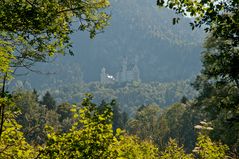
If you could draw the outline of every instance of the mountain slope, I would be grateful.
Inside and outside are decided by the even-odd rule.
[[[43,75],[29,74],[28,79],[32,81],[33,87],[38,87],[40,82],[45,83],[56,83],[60,81],[64,83],[64,77],[75,76],[77,78],[71,78],[65,82],[70,82],[75,79],[79,80],[83,78],[86,82],[99,80],[100,68],[105,67],[108,72],[113,75],[120,70],[121,62],[124,57],[128,57],[130,63],[136,63],[140,69],[140,76],[143,82],[154,81],[158,81],[167,82],[186,79],[193,77],[200,69],[200,62],[201,42],[203,37],[202,30],[192,31],[189,25],[190,18],[182,19],[178,25],[172,25],[172,18],[176,16],[170,11],[166,9],[156,7],[155,0],[111,0],[111,7],[108,9],[112,16],[109,27],[104,31],[106,32],[97,35],[95,39],[89,39],[89,34],[80,32],[72,35],[73,49],[75,53],[75,57],[66,56],[60,57],[55,61],[56,65],[37,65],[36,69],[44,70],[43,72],[54,70],[55,74],[46,76]],[[54,81],[52,82],[48,79],[50,78]],[[31,80],[33,77],[36,81]],[[64,68],[63,70],[59,68]]]

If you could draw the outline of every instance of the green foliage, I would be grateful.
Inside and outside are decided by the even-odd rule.
[[[41,103],[41,104],[46,106],[47,109],[51,110],[55,109],[56,106],[56,102],[49,92],[47,91],[43,97]]]
[[[203,52],[203,67],[202,74],[207,76],[208,80],[212,79],[225,84],[225,82],[234,82],[239,87],[239,71],[238,63],[239,59],[238,52],[238,29],[239,19],[237,18],[239,14],[238,6],[239,2],[235,0],[222,1],[218,0],[214,1],[206,1],[202,0],[198,1],[189,1],[191,0],[181,1],[180,0],[172,1],[170,0],[166,2],[163,0],[158,0],[158,5],[164,5],[176,11],[176,13],[186,16],[189,15],[195,17],[195,22],[191,23],[192,27],[199,27],[204,24],[206,24],[206,31],[210,30],[210,34],[207,38],[205,44],[206,51]]]
[[[165,115],[164,117],[166,118],[168,125],[169,129],[168,136],[170,136],[172,138],[178,138],[180,140],[179,138],[183,133],[184,130],[180,129],[182,128],[184,123],[181,123],[181,119],[183,118],[185,111],[186,113],[187,106],[183,104],[173,104],[172,106],[168,108],[164,115]]]
[[[186,104],[187,104],[188,100],[187,97],[183,96],[180,101],[181,103]]]
[[[36,155],[36,153],[33,147],[30,146],[25,139],[23,133],[19,130],[21,130],[21,126],[13,119],[9,119],[9,118],[4,122],[4,126],[3,133],[1,137],[0,148],[0,158],[11,159],[16,159],[20,158],[25,159],[34,158]]]
[[[161,132],[158,130],[160,125],[158,123],[158,119],[161,111],[158,105],[149,105],[147,106],[143,106],[140,108],[138,110],[135,115],[135,118],[130,120],[129,119],[128,125],[129,125],[128,129],[131,134],[134,134],[141,138],[143,140],[147,139],[150,140],[157,141],[160,137],[159,133]]]
[[[5,111],[4,115],[4,119],[2,133],[0,140],[1,140],[0,145],[0,158],[13,159],[17,159],[21,158],[23,159],[34,158],[37,154],[32,146],[29,145],[26,140],[23,134],[21,131],[22,126],[17,123],[15,119],[16,115],[19,112],[12,112],[9,108],[14,106],[14,104],[10,99],[4,98],[6,99],[2,98],[1,97],[0,102],[1,107],[3,103],[7,104],[9,107]]]
[[[176,103],[170,106],[166,109],[159,109],[159,107],[154,105],[144,106],[139,109],[138,110],[133,118],[128,121],[128,125],[127,129],[130,134],[134,134],[143,139],[149,139],[153,141],[161,150],[165,148],[170,138],[174,138],[180,145],[185,145],[184,150],[190,151],[194,148],[196,140],[196,134],[194,130],[194,125],[198,123],[203,117],[200,111],[194,110],[192,106],[190,106],[190,102],[188,102],[187,105],[179,103]]]
[[[126,111],[131,116],[142,104],[147,105],[155,103],[161,107],[165,107],[179,101],[183,96],[187,96],[190,99],[196,96],[196,91],[194,91],[190,84],[190,81],[177,81],[179,82],[160,83],[162,82],[139,83],[136,87],[133,83],[123,84],[118,86],[116,85],[104,85],[98,82],[82,83],[74,83],[59,85],[55,88],[50,89],[51,94],[61,102],[68,101],[75,103],[81,101],[85,93],[90,92],[95,95],[95,101],[99,104],[102,100],[109,101],[115,99],[120,107],[121,111]]]
[[[195,17],[195,22],[191,23],[192,27],[199,27],[204,24],[206,24],[206,31],[210,30],[210,34],[207,39],[205,46],[207,50],[203,53],[203,61],[204,67],[202,73],[211,79],[214,79],[218,81],[234,81],[238,87],[239,86],[238,65],[239,58],[238,53],[238,35],[239,37],[238,28],[239,21],[238,17],[239,13],[238,7],[239,3],[237,0],[219,1],[221,0],[209,1],[201,0],[197,1],[185,0],[187,1],[174,0],[170,0],[165,2],[164,0],[158,0],[158,5],[162,6],[164,5],[176,11],[176,13],[186,16],[189,15]]]
[[[41,109],[39,104],[36,100],[36,94],[32,93],[34,92],[23,90],[16,90],[13,94],[13,101],[15,104],[15,109],[19,110],[21,112],[16,118],[17,122],[21,125],[22,125],[22,131],[23,131],[28,142],[32,143],[33,141],[37,143],[42,143],[44,142],[43,137],[44,139],[44,134],[42,131],[43,127],[44,129],[43,123],[44,113],[44,109]]]
[[[236,46],[232,46],[232,41],[229,39],[218,37],[214,37],[213,32],[206,38],[204,46],[206,50],[202,53],[203,57],[203,67],[202,74],[207,76],[207,78],[212,79],[216,79],[216,82],[225,84],[231,82],[235,82],[238,88],[239,86],[239,71],[238,73],[239,68],[238,66],[239,56],[238,52],[239,52],[238,48]]]
[[[101,31],[107,24],[109,17],[109,15],[102,10],[110,5],[108,0],[90,0],[82,1],[74,0],[70,2],[66,0],[52,0],[54,1],[40,0],[36,1],[30,0],[2,0],[0,3],[0,22],[1,20],[0,29],[0,80],[2,88],[1,89],[1,97],[4,97],[5,91],[5,85],[12,72],[10,68],[20,67],[24,67],[31,70],[30,67],[36,62],[43,62],[47,61],[47,57],[52,56],[56,53],[64,53],[67,49],[71,55],[72,51],[68,49],[71,48],[70,38],[70,34],[77,30],[88,30],[90,33],[90,37],[93,38],[97,31]],[[2,127],[4,120],[5,107],[4,103],[1,103],[0,112],[1,123],[0,124],[0,137],[2,133]],[[72,28],[72,23],[76,21],[80,23],[78,29]]]
[[[179,132],[183,133],[188,128],[181,123],[187,121],[183,117],[187,111],[184,104],[176,104],[166,111],[162,111],[157,105],[143,106],[137,111],[135,118],[135,122],[129,122],[129,124],[136,123],[134,128],[137,129],[136,133],[140,138],[134,136],[130,136],[126,134],[119,129],[113,130],[113,111],[114,101],[110,103],[102,102],[100,107],[91,102],[93,97],[88,94],[79,107],[75,105],[71,108],[72,115],[68,116],[64,116],[65,112],[70,108],[68,104],[62,104],[58,110],[62,113],[58,114],[53,110],[46,111],[43,114],[32,111],[34,105],[34,109],[40,111],[44,108],[35,103],[36,101],[36,93],[27,91],[23,91],[14,94],[13,98],[17,105],[29,105],[29,108],[21,106],[24,115],[17,120],[21,121],[25,120],[23,129],[15,120],[15,116],[6,110],[6,122],[4,122],[4,129],[1,141],[3,141],[0,145],[1,157],[6,158],[6,154],[10,156],[9,158],[36,158],[34,157],[43,158],[108,158],[112,159],[117,158],[121,159],[126,158],[137,158],[141,159],[156,158],[160,158],[164,159],[169,158],[181,158],[190,159],[194,157],[190,154],[186,154],[183,149],[176,144],[176,140],[169,139],[169,143],[163,152],[159,153],[158,148],[154,146],[153,142],[158,144],[160,149],[164,148],[163,142],[166,142],[170,136],[176,137],[178,141],[182,142],[182,136],[185,140],[191,136],[184,136]],[[202,158],[225,158],[228,147],[224,145],[215,143],[207,136],[200,134],[198,138],[195,150],[196,155]],[[38,115],[42,116],[46,120],[41,127],[45,124],[50,125],[46,127],[48,135],[43,147],[34,148],[27,143],[25,136],[20,130],[31,130]],[[62,132],[61,129],[60,117],[62,114],[63,120],[73,117],[70,129]],[[8,105],[14,105],[10,100],[3,100],[1,102],[8,102]],[[43,129],[41,133],[44,133]],[[31,115],[27,113],[32,113]]]
[[[228,157],[226,154],[227,150],[228,152],[229,147],[220,143],[216,143],[212,142],[210,138],[208,136],[201,133],[200,133],[197,139],[197,143],[195,148],[194,151],[198,155],[200,159],[224,159]]]
[[[91,96],[87,96],[90,98],[85,98],[82,104],[82,109],[72,108],[72,112],[74,112],[74,117],[76,121],[73,126],[68,133],[64,133],[60,135],[53,132],[48,134],[48,141],[46,146],[43,151],[42,158],[73,158],[105,158],[112,155],[108,149],[109,145],[114,140],[112,126],[109,122],[112,115],[111,109],[106,108],[104,114],[99,114],[96,108],[96,104],[91,103]],[[79,127],[83,127],[80,130]]]
[[[66,132],[69,131],[72,126],[73,122],[74,118],[73,120],[73,115],[70,110],[72,109],[72,105],[68,103],[63,103],[59,105],[58,105],[56,110],[56,114],[57,113],[59,117],[58,119],[61,125],[60,127],[62,132]]]
[[[10,65],[16,67],[23,66],[28,68],[36,62],[46,62],[48,56],[52,56],[56,53],[63,53],[68,49],[71,54],[73,53],[70,49],[71,45],[70,38],[70,34],[78,30],[82,31],[86,30],[90,32],[90,37],[93,38],[97,32],[102,30],[108,23],[109,16],[106,12],[102,11],[110,5],[108,0],[93,0],[80,1],[74,0],[70,2],[66,0],[56,0],[52,1],[40,0],[36,1],[30,0],[2,0],[0,3],[0,18],[1,22],[0,27],[0,74],[10,70]],[[73,22],[79,22],[78,28],[73,28]]]
[[[75,122],[69,132],[61,134],[56,133],[52,131],[52,132],[48,134],[48,139],[47,143],[45,147],[42,151],[40,155],[41,158],[125,158],[147,158],[150,156],[156,156],[157,149],[150,143],[144,142],[141,143],[139,140],[133,137],[124,137],[119,129],[116,130],[116,135],[114,135],[112,127],[112,111],[108,104],[106,104],[102,113],[101,114],[99,110],[96,105],[91,102],[92,96],[88,95],[82,102],[82,106],[78,109],[78,107],[74,106],[71,111],[74,113]]]
[[[130,136],[126,135],[125,136],[121,136],[119,140],[115,143],[112,146],[112,148],[116,153],[117,154],[115,158],[120,159],[136,159],[134,158],[141,159],[147,159],[149,158],[154,159],[158,158],[158,150],[151,142],[147,141],[143,141],[134,136]]]
[[[169,1],[161,0],[157,0],[157,4],[160,6],[165,6],[176,11],[177,14],[182,14],[183,16],[187,16],[189,15],[195,18],[193,23],[191,23],[192,28],[196,27],[200,27],[204,24],[207,24],[205,31],[214,30],[214,35],[215,35],[219,37],[223,37],[227,39],[228,40],[232,40],[232,45],[237,46],[234,44],[238,44],[238,27],[239,21],[238,16],[239,12],[238,8],[239,2],[236,0],[231,0],[223,1],[219,0],[209,1],[201,0],[197,1],[187,0],[182,1],[180,0],[167,0]]]
[[[23,90],[20,89],[13,92],[13,102],[15,103],[15,107],[11,110],[19,110],[20,114],[15,117],[17,118],[15,118],[20,125],[22,125],[22,131],[24,134],[24,136],[29,143],[34,144],[41,144],[45,143],[46,135],[46,131],[45,133],[44,128],[46,124],[53,127],[55,131],[67,131],[72,124],[72,119],[67,119],[67,118],[63,113],[61,114],[57,113],[63,111],[63,109],[60,105],[58,111],[52,110],[48,110],[47,108],[40,104],[37,98],[37,95],[35,91],[31,91]],[[70,117],[72,115],[68,112],[68,116]]]
[[[61,122],[65,119],[69,118],[73,115],[72,114],[70,111],[72,107],[69,103],[63,103],[59,105],[58,104],[56,112],[59,114],[60,114],[60,118],[59,119]]]
[[[10,69],[10,64],[11,60],[15,59],[14,58],[14,56],[10,54],[13,50],[13,47],[12,49],[8,42],[4,42],[6,41],[0,39],[0,80],[2,80],[3,75],[6,73],[11,72]]]
[[[213,35],[209,35],[207,40],[205,42],[205,47],[206,49],[203,53],[203,65],[202,74],[198,76],[195,82],[194,81],[194,86],[200,93],[197,98],[196,105],[200,108],[199,106],[202,106],[201,109],[206,112],[208,120],[212,120],[215,128],[212,134],[214,139],[221,140],[227,144],[231,147],[235,147],[238,143],[239,133],[238,121],[239,111],[239,104],[238,93],[239,87],[238,82],[239,78],[238,73],[238,50],[234,47],[231,46],[230,42],[226,39],[216,37]]]
[[[128,114],[125,112],[121,113],[123,112],[121,111],[119,103],[116,102],[118,101],[113,100],[112,99],[111,104],[113,115],[112,119],[113,131],[115,132],[117,128],[124,129],[126,129],[126,124],[128,120]],[[107,103],[103,100],[100,105],[99,108],[99,112],[104,111],[104,108]]]
[[[193,151],[195,153],[195,157],[193,154],[186,154],[183,149],[183,147],[179,147],[176,142],[175,140],[170,139],[168,145],[165,150],[164,152],[161,152],[160,157],[160,159],[179,159],[177,158],[186,159],[192,159],[196,158],[203,159],[225,159],[229,157],[226,153],[228,150],[229,149],[228,146],[218,143],[212,142],[212,140],[206,135],[202,133],[200,133],[197,139],[196,147],[195,147]]]
[[[178,158],[183,159],[193,159],[193,155],[191,154],[186,154],[183,149],[183,147],[179,147],[176,142],[176,140],[169,139],[168,145],[167,146],[164,152],[161,152],[160,157],[158,158],[163,159],[180,159]]]
[[[195,1],[187,0],[183,1],[179,0],[170,0],[166,1],[162,0],[158,0],[158,5],[167,7],[176,11],[176,13],[181,14],[185,16],[189,15],[193,17],[195,22],[191,23],[192,28],[201,26],[206,23],[205,30],[210,32],[204,44],[205,50],[202,54],[203,56],[202,63],[203,61],[203,68],[200,75],[197,78],[194,84],[195,88],[200,91],[200,94],[195,105],[200,106],[207,116],[206,117],[213,122],[215,128],[213,132],[213,138],[220,139],[225,143],[229,144],[231,148],[238,147],[238,139],[239,129],[238,125],[239,119],[239,102],[238,98],[239,80],[239,69],[238,65],[239,61],[238,39],[239,35],[238,28],[239,30],[239,12],[238,8],[239,4],[239,0],[234,0],[220,1],[222,0],[208,1],[203,0]]]

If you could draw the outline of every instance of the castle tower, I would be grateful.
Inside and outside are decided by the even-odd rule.
[[[120,71],[115,74],[116,75],[115,78],[111,75],[106,73],[106,69],[103,67],[101,71],[100,78],[101,83],[104,84],[112,84],[116,82],[120,82],[118,83],[125,82],[140,81],[140,78],[139,73],[140,73],[139,69],[136,64],[137,63],[137,59],[136,59],[134,64],[132,66],[132,64],[128,66],[128,60],[126,57],[122,59],[121,65],[122,63]]]
[[[100,78],[101,83],[103,83],[103,85],[106,81],[106,75],[107,77],[106,73],[106,69],[103,67],[101,71]]]
[[[128,63],[127,58],[124,58],[122,62],[122,64],[121,69],[119,73],[119,82],[123,82],[127,81],[127,67]]]
[[[113,84],[115,82],[115,78],[113,76],[106,73],[106,69],[103,67],[101,71],[100,78],[101,83],[104,84]]]
[[[140,78],[139,75],[140,77],[139,73],[139,69],[136,64],[135,64],[132,70],[133,80],[136,81],[140,81]]]

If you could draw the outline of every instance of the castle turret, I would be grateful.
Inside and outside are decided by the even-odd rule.
[[[101,71],[100,78],[101,83],[105,83],[106,79],[106,69],[103,67]]]
[[[128,66],[127,58],[124,58],[122,62],[121,71],[119,73],[119,79],[118,77],[119,81],[119,82],[123,82],[127,81],[127,64]]]
[[[106,69],[104,67],[102,68],[100,77],[101,83],[106,84],[108,84],[116,82],[127,82],[136,81],[140,81],[139,73],[139,69],[136,64],[136,61],[134,65],[129,65],[129,68],[128,66],[128,62],[127,58],[124,58],[122,61],[122,63],[120,71],[117,73],[116,74],[116,80],[113,76],[106,73]]]
[[[106,69],[103,67],[101,71],[100,80],[102,84],[113,84],[115,82],[115,78],[113,76],[106,73]]]
[[[136,81],[140,81],[139,69],[136,64],[135,64],[132,70],[133,80]]]

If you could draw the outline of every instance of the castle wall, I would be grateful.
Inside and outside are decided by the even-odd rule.
[[[128,63],[127,65],[127,60],[124,60],[122,63],[121,69],[120,72],[116,73],[116,79],[112,76],[107,74],[105,68],[102,68],[101,75],[100,74],[101,78],[101,83],[106,84],[111,84],[117,82],[127,82],[136,81],[140,81],[139,74],[139,70],[137,66],[136,65],[130,70],[129,71],[127,67]]]

